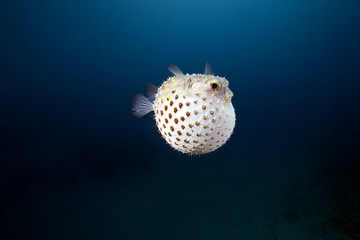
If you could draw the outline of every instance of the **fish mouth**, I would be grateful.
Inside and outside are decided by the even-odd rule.
[[[230,102],[233,96],[233,94],[231,90],[229,89],[227,89],[225,93],[225,94],[224,98],[225,102]]]

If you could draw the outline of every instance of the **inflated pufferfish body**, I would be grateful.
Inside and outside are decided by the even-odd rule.
[[[156,124],[162,136],[172,147],[181,152],[193,155],[205,154],[214,151],[224,144],[232,134],[235,124],[235,112],[231,102],[233,94],[228,87],[228,81],[224,78],[215,76],[210,65],[206,61],[205,74],[184,74],[174,65],[170,65],[169,69],[174,75],[162,84],[158,89],[152,84],[148,84],[147,92],[148,98],[141,94],[134,95],[132,106],[132,110],[135,117],[139,118],[151,111],[154,111],[155,115]]]

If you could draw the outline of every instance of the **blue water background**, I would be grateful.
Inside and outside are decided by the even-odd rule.
[[[360,2],[327,0],[266,1],[262,0],[178,1],[147,0],[141,1],[58,0],[44,1],[2,0],[0,6],[0,221],[4,227],[0,232],[3,239],[146,239],[357,239],[360,234],[356,227],[351,228],[360,217],[359,200],[360,182],[359,161],[360,113],[359,109],[360,91]],[[170,74],[166,67],[175,63],[186,73],[203,73],[205,61],[209,61],[217,75],[226,77],[234,94],[233,103],[237,118],[235,131],[229,142],[218,151],[202,157],[190,157],[172,150],[161,137],[151,116],[136,121],[130,113],[130,103],[133,95],[144,90],[149,81],[159,86]]]

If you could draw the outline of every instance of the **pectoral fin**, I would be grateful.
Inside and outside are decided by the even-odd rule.
[[[207,75],[214,75],[214,71],[209,63],[206,61],[205,67],[205,71],[204,74]]]

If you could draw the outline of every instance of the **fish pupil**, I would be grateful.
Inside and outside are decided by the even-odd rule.
[[[215,90],[218,88],[218,84],[214,83],[211,83],[211,87],[214,91]]]

